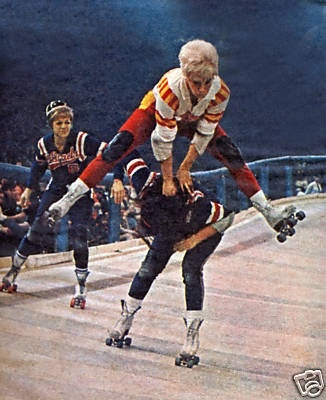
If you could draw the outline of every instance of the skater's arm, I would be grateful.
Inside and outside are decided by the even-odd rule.
[[[173,158],[171,155],[169,158],[161,162],[161,170],[163,179],[162,194],[165,196],[172,197],[170,196],[175,196],[177,192],[177,189],[175,183],[173,179]]]
[[[189,250],[193,248],[203,241],[216,234],[218,232],[217,231],[212,225],[208,225],[196,233],[185,239],[175,244],[174,249],[176,251],[182,251]]]

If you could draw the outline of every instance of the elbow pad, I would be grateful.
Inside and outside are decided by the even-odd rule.
[[[156,130],[154,130],[151,136],[151,143],[153,152],[155,157],[157,161],[161,162],[167,159],[172,155],[173,145],[173,141],[163,141],[159,134],[158,134]]]
[[[212,139],[213,135],[205,135],[198,132],[195,132],[195,133],[191,142],[192,145],[193,143],[199,155],[202,155],[205,151],[210,140]]]

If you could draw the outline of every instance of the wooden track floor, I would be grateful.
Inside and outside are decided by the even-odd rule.
[[[325,328],[325,279],[326,251],[325,232],[326,196],[294,199],[298,206],[306,212],[307,218],[298,225],[296,235],[283,244],[277,242],[273,233],[261,216],[250,210],[240,214],[232,228],[227,231],[220,246],[205,266],[205,319],[200,332],[200,364],[192,369],[174,366],[174,360],[183,343],[185,330],[182,318],[184,306],[183,287],[180,270],[181,253],[174,255],[166,269],[155,282],[141,309],[137,314],[131,332],[133,340],[131,347],[121,349],[105,346],[107,328],[111,327],[120,314],[120,300],[127,293],[129,285],[146,252],[146,246],[140,246],[133,251],[122,250],[103,259],[91,260],[86,310],[69,308],[69,304],[75,280],[72,262],[35,269],[25,268],[18,279],[19,291],[15,294],[0,293],[0,400],[89,400],[126,399],[141,400],[225,399],[240,400],[297,400],[301,398],[293,381],[293,376],[308,369],[322,369],[326,381]],[[325,391],[318,399],[326,399]]]

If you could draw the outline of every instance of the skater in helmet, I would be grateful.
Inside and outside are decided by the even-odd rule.
[[[182,272],[185,289],[186,312],[185,319],[187,329],[185,343],[180,353],[180,364],[183,360],[190,365],[198,363],[199,359],[196,355],[199,344],[199,329],[203,321],[203,300],[204,296],[203,273],[203,268],[206,261],[219,244],[224,232],[232,223],[234,214],[215,201],[209,200],[201,190],[194,189],[192,193],[182,191],[179,186],[175,196],[169,197],[162,195],[163,177],[151,172],[142,158],[134,151],[123,160],[126,172],[137,194],[141,209],[141,225],[140,230],[144,236],[151,235],[153,239],[147,254],[132,282],[127,296],[122,301],[122,314],[113,329],[109,331],[108,345],[115,344],[120,347],[125,343],[130,345],[130,339],[126,338],[135,314],[141,307],[143,301],[156,277],[163,271],[173,252],[186,250],[182,263]],[[114,185],[118,185],[122,178],[116,167]],[[112,188],[112,193],[119,193],[118,189]],[[124,190],[121,183],[120,191]]]
[[[200,39],[195,39],[184,44],[179,51],[179,67],[172,69],[165,73],[154,87],[143,97],[138,108],[134,111],[108,145],[101,155],[95,158],[75,182],[71,186],[66,196],[51,206],[49,211],[54,219],[62,217],[80,196],[101,181],[107,172],[112,171],[115,164],[137,147],[150,138],[155,157],[160,162],[163,179],[162,193],[168,197],[176,194],[178,186],[185,191],[191,192],[193,188],[190,170],[195,160],[206,151],[221,162],[230,172],[242,192],[247,196],[266,219],[273,230],[279,221],[289,216],[293,210],[278,210],[270,205],[254,175],[245,162],[238,148],[219,124],[228,104],[230,96],[230,91],[227,85],[219,75],[218,64],[219,60],[217,51],[213,44]],[[185,158],[177,169],[177,182],[173,177],[173,144],[177,135],[186,136],[190,142]]]
[[[98,139],[82,131],[76,132],[72,131],[72,126],[74,114],[72,108],[64,101],[58,100],[49,102],[46,108],[46,116],[51,132],[38,140],[35,157],[31,169],[26,188],[21,197],[21,202],[23,207],[27,204],[33,191],[37,189],[39,181],[48,168],[51,173],[51,180],[41,199],[34,221],[27,233],[22,240],[13,258],[12,267],[4,277],[2,281],[1,290],[14,291],[17,287],[15,280],[22,266],[29,256],[40,252],[47,244],[47,240],[53,240],[53,230],[48,227],[45,212],[51,204],[59,199],[67,192],[67,188],[81,173],[89,162],[91,157],[97,156],[105,145]],[[86,280],[89,273],[88,266],[87,225],[91,217],[92,203],[89,191],[82,196],[70,210],[69,215],[71,222],[71,233],[76,276],[77,278],[76,293],[72,301],[71,305],[85,306],[86,292]]]

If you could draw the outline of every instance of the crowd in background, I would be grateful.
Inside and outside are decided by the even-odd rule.
[[[39,187],[39,191],[34,193],[27,208],[23,209],[20,205],[20,197],[24,189],[24,185],[11,179],[2,178],[0,181],[0,256],[9,256],[13,255],[20,241],[27,231],[34,218],[36,210],[43,192],[46,187],[46,181],[41,181]],[[109,235],[109,205],[110,195],[109,188],[99,185],[92,190],[93,206],[92,219],[89,227],[89,245],[94,246],[108,243]],[[131,186],[125,185],[125,197],[121,205],[120,236],[121,241],[132,239],[136,236],[136,229],[140,216],[140,208],[136,201],[136,194]],[[298,196],[322,192],[323,190],[318,176],[314,176],[311,180],[305,179],[295,181],[296,195]],[[43,251],[50,252],[56,251],[56,245],[54,239],[53,244]],[[69,231],[69,221],[68,223],[68,233]]]
[[[42,180],[39,186],[39,191],[33,193],[31,200],[26,208],[22,208],[20,204],[20,198],[25,188],[24,185],[12,179],[0,178],[0,257],[5,256],[12,256],[33,221],[42,194],[46,187],[46,182]],[[92,190],[93,206],[92,219],[88,228],[89,234],[89,245],[94,246],[108,243],[109,233],[109,192],[108,188],[99,185]],[[135,231],[140,214],[140,210],[135,201],[135,195],[132,187],[125,185],[125,191],[126,195],[121,205],[120,240],[128,240],[135,237]],[[53,242],[43,251],[48,252],[52,252],[56,251],[55,236]],[[69,220],[68,222],[68,233],[69,231]]]

